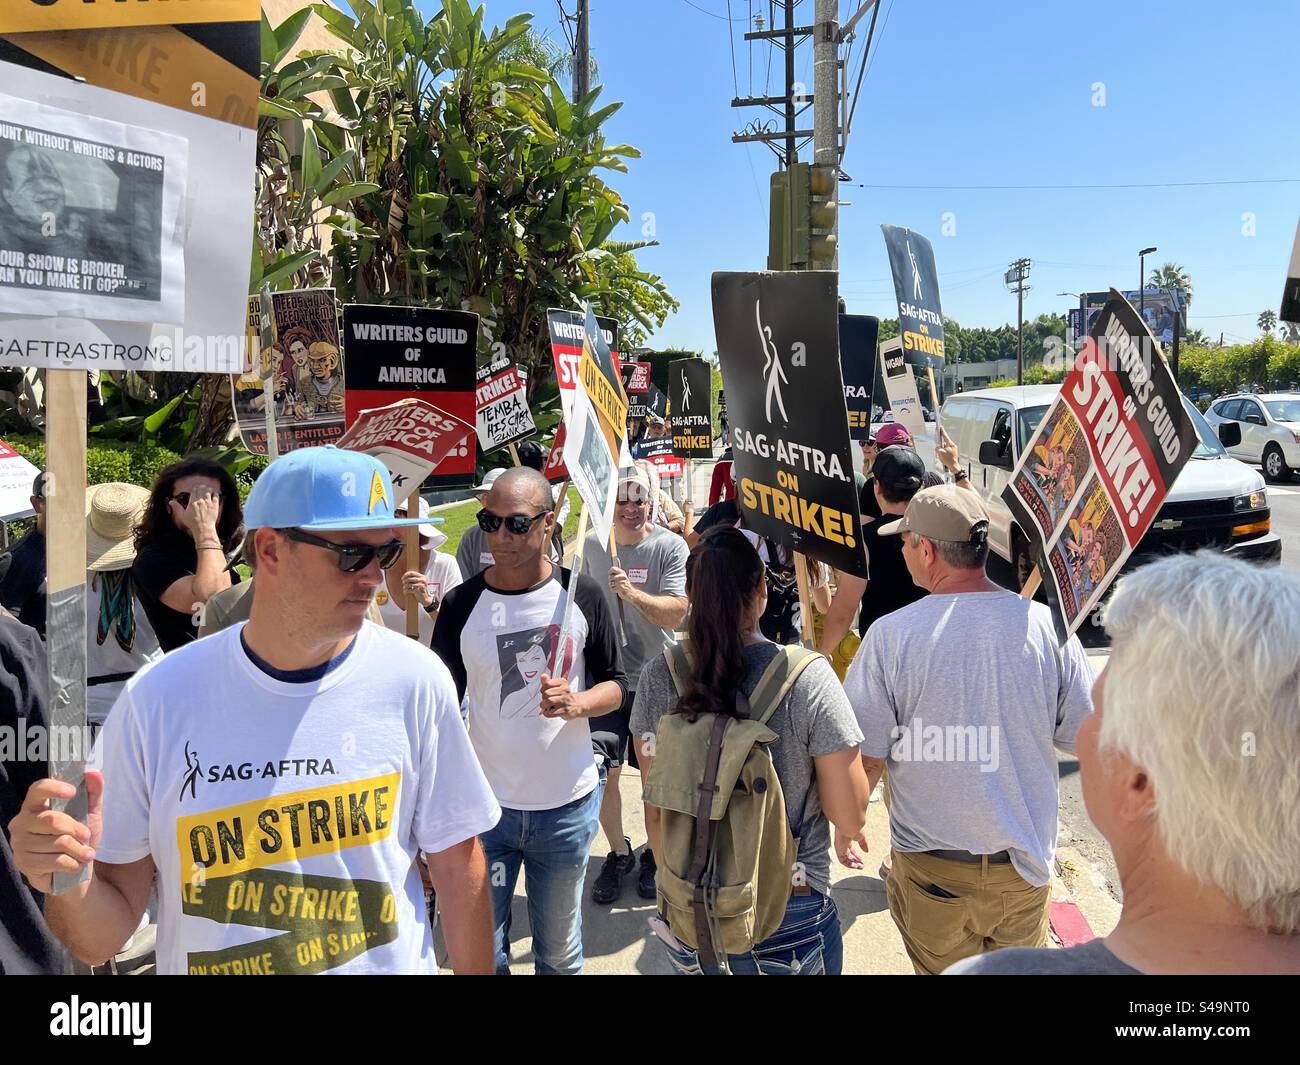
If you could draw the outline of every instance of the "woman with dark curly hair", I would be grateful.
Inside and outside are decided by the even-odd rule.
[[[146,510],[135,531],[136,556],[132,569],[137,594],[164,651],[170,651],[197,638],[200,611],[209,598],[238,580],[238,576],[227,569],[227,556],[241,540],[243,517],[236,484],[225,468],[209,460],[191,457],[162,470],[154,483]]]

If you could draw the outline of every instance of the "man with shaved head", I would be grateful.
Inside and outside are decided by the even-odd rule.
[[[477,516],[494,563],[447,594],[434,629],[432,646],[449,668],[466,707],[472,745],[504,813],[498,825],[480,837],[488,860],[493,902],[497,972],[508,973],[511,902],[521,866],[524,870],[536,973],[579,974],[582,968],[581,897],[589,850],[597,832],[605,775],[593,756],[588,720],[619,708],[627,689],[613,620],[598,583],[554,564],[546,555],[555,522],[549,484],[539,471],[517,466],[496,477]],[[567,634],[561,634],[568,595],[573,595]]]

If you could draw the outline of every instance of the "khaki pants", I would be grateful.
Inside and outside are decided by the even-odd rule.
[[[1033,887],[1018,874],[1012,864],[964,863],[919,853],[892,851],[892,869],[886,882],[889,908],[917,973],[935,975],[963,958],[1005,947],[1043,947],[1047,945],[1051,886]],[[936,885],[957,898],[941,898],[926,888]]]

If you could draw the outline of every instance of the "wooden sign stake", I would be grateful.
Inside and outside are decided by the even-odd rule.
[[[1019,594],[1024,598],[1032,599],[1036,593],[1042,582],[1041,570],[1035,565]]]
[[[812,614],[812,605],[806,556],[799,552],[794,552],[795,564],[801,611],[802,627],[801,636],[804,643],[815,649],[815,632]]]
[[[87,798],[84,783],[86,720],[86,548],[85,523],[87,416],[87,373],[83,370],[51,370],[47,372],[46,407],[47,472],[46,491],[47,642],[49,675],[49,720],[52,736],[76,737],[71,744],[50,745],[50,775],[77,787],[77,795],[66,803],[53,800],[51,806],[84,823],[87,816]],[[61,895],[89,877],[89,864],[77,874],[54,873],[52,894]],[[55,759],[56,750],[69,756],[65,759]]]
[[[407,572],[419,569],[420,534],[418,525],[410,525],[405,528],[406,546],[404,564]],[[419,611],[423,608],[413,593],[406,596],[406,635],[414,639],[419,639]],[[407,517],[419,517],[420,495],[418,483],[407,498]]]

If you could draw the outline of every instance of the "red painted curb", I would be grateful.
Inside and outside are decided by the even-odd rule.
[[[1072,947],[1088,942],[1096,938],[1087,920],[1073,901],[1055,901],[1050,902],[1049,917],[1053,933],[1063,947]]]

